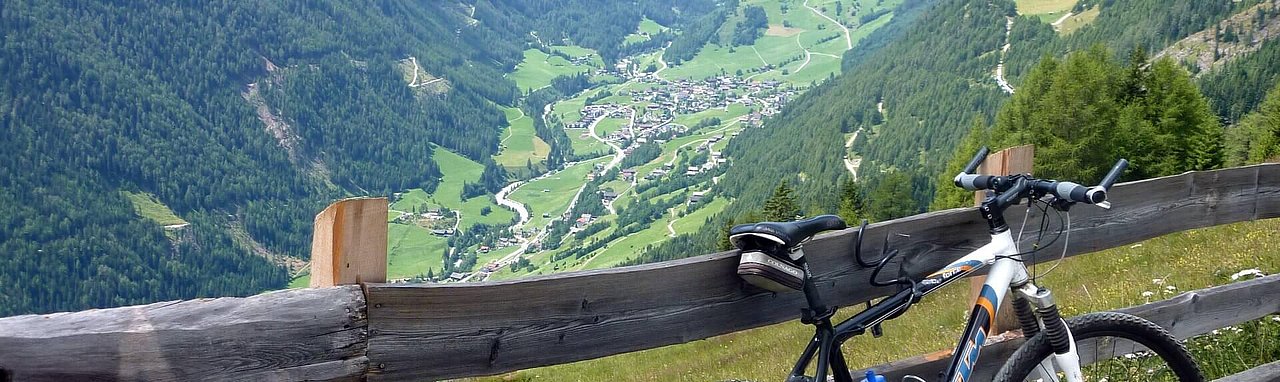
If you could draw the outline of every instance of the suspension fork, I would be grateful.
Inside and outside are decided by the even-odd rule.
[[[1079,357],[1073,336],[1062,318],[1050,291],[1027,282],[1015,288],[1014,306],[1020,324],[1023,328],[1024,336],[1028,339],[1039,333],[1047,337],[1054,352],[1052,359],[1043,361],[1042,367],[1036,369],[1030,377],[1038,377],[1046,381],[1057,381],[1056,371],[1062,371],[1070,382],[1082,382],[1083,378]]]

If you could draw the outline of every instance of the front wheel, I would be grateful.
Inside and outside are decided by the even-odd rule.
[[[1065,320],[1075,341],[1085,381],[1167,381],[1196,382],[1205,381],[1202,373],[1184,346],[1175,339],[1163,328],[1145,319],[1127,314],[1112,312],[1103,312],[1084,315]],[[998,382],[1040,381],[1028,376],[1048,374],[1044,365],[1052,365],[1052,348],[1048,339],[1042,331],[1021,346],[1010,358],[1001,369],[994,380]],[[1065,379],[1059,372],[1046,381],[1053,381]]]

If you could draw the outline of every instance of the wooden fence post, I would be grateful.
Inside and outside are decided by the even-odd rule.
[[[318,214],[315,219],[311,257],[311,277],[309,286],[313,288],[364,283],[386,283],[387,265],[387,230],[388,202],[386,198],[352,198],[337,201]]]
[[[1034,157],[1034,145],[1024,145],[1007,148],[991,154],[987,157],[977,171],[979,174],[996,175],[1027,174],[1032,172]],[[991,331],[992,335],[1020,328],[1015,316],[1011,312],[1011,299],[1006,298],[1002,303],[997,317],[993,318]],[[971,278],[970,301],[976,301],[987,276],[977,276]],[[975,192],[975,205],[979,205],[986,197],[986,191]]]

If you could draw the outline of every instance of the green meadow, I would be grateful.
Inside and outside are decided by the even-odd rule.
[[[536,136],[533,120],[526,115],[518,108],[503,108],[510,125],[502,134],[501,151],[494,158],[497,163],[508,168],[522,168],[529,164],[537,165],[546,159],[550,151],[550,146],[540,138]]]
[[[550,85],[552,79],[561,76],[572,75],[589,71],[593,68],[585,65],[575,65],[562,57],[550,55],[537,49],[529,49],[524,52],[525,58],[508,77],[515,82],[519,89],[526,93]],[[554,48],[572,56],[577,56],[569,52],[583,53],[568,46],[559,46]]]
[[[178,216],[168,207],[161,202],[153,194],[143,192],[135,193],[127,191],[121,191],[121,193],[133,206],[136,213],[140,216],[154,222],[159,225],[165,226],[187,224],[187,222]]]
[[[546,178],[530,181],[511,194],[511,199],[524,203],[530,211],[531,217],[529,227],[544,227],[551,219],[559,217],[565,210],[581,186],[585,183],[587,174],[593,170],[594,164],[607,162],[607,158],[593,160],[579,163]],[[548,218],[541,217],[543,213],[548,214]]]

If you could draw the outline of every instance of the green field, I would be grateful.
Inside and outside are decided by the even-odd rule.
[[[607,159],[599,159],[580,163],[549,177],[532,181],[524,185],[511,194],[511,198],[525,204],[530,211],[531,217],[529,227],[544,227],[552,218],[558,218],[565,210],[579,189],[585,181],[587,174],[592,170],[595,163],[604,163]],[[547,213],[549,217],[543,218],[542,213]]]
[[[464,183],[478,181],[483,169],[482,165],[440,147],[435,147],[433,157],[444,176],[435,193],[429,195],[420,189],[407,190],[400,199],[390,206],[390,210],[410,212],[424,204],[433,207],[442,207],[461,212],[463,220],[459,228],[464,230],[476,224],[505,224],[515,218],[515,213],[496,204],[491,197],[481,196],[462,201],[460,197]],[[492,211],[487,215],[481,215],[481,210],[487,206]],[[394,212],[389,217],[395,217]]]
[[[629,123],[629,119],[615,118],[605,118],[599,122],[595,129],[597,135],[604,138],[611,134],[620,130]]]
[[[669,29],[648,18],[644,18],[640,23],[636,32],[625,37],[624,43],[634,43],[646,41],[651,38],[640,33],[646,33],[651,36],[666,30]]]
[[[1056,19],[1069,10],[1076,4],[1076,0],[1016,0],[1017,12],[1022,15],[1048,15],[1053,18],[1050,22]]]
[[[571,144],[575,154],[584,155],[594,153],[603,155],[607,155],[612,152],[612,148],[590,136],[586,129],[576,129],[574,130],[566,130],[566,133],[569,135]]]
[[[1065,34],[1069,34],[1092,22],[1100,15],[1101,7],[1095,5],[1094,7],[1083,12],[1077,15],[1072,16],[1063,22],[1060,26],[1060,33]]]
[[[538,165],[541,161],[545,161],[550,151],[550,146],[537,136],[532,119],[527,116],[518,108],[503,108],[510,125],[502,134],[502,149],[495,159],[498,164],[508,168],[523,168],[528,164]]]
[[[1256,268],[1267,274],[1280,273],[1280,242],[1273,239],[1280,228],[1280,218],[1177,233],[1131,245],[1070,259],[1038,283],[1055,290],[1055,296],[1066,316],[1139,304],[1155,299],[1169,298],[1180,292],[1229,283],[1231,274],[1244,269]],[[541,381],[639,381],[662,380],[722,381],[731,380],[777,380],[788,373],[790,365],[812,333],[812,329],[794,321],[666,347],[562,365],[521,371],[498,377],[481,379],[486,381],[535,379]],[[851,367],[857,369],[928,352],[953,348],[969,309],[968,283],[958,283],[927,297],[903,316],[884,324],[885,337],[859,336],[842,346]],[[1247,359],[1258,355],[1232,352],[1221,357],[1198,358],[1211,380],[1269,360]],[[847,317],[859,309],[847,308],[840,312],[839,318]],[[1273,332],[1280,328],[1280,323],[1262,320]],[[1198,357],[1213,352],[1193,348]],[[1143,292],[1153,292],[1153,297],[1143,297]],[[801,298],[793,293],[787,298]],[[1269,346],[1277,346],[1272,339]]]
[[[443,265],[443,255],[448,247],[447,238],[434,236],[428,230],[414,225],[394,224],[388,224],[388,261],[387,276],[389,280],[424,275],[432,268],[437,275],[441,272]]]
[[[717,197],[709,203],[687,214],[683,217],[678,218],[672,227],[678,235],[680,234],[691,233],[703,229],[709,229],[705,220],[718,213],[728,206],[729,200],[724,197]]]
[[[180,225],[188,223],[178,216],[168,207],[161,202],[152,194],[143,192],[139,193],[135,193],[127,191],[121,191],[121,193],[133,206],[136,213],[140,216],[163,226]]]
[[[555,45],[550,47],[552,51],[560,52],[575,58],[580,57],[590,57],[590,61],[589,64],[595,67],[602,67],[604,62],[595,50],[578,46]]]
[[[575,65],[561,57],[549,55],[537,49],[529,49],[524,52],[525,59],[517,67],[514,73],[509,74],[508,78],[513,80],[521,91],[526,93],[549,85],[554,77],[568,75],[573,75],[591,70],[591,66],[581,65]],[[557,50],[563,51],[571,56],[577,56],[569,52],[574,50],[570,47],[556,47]]]

